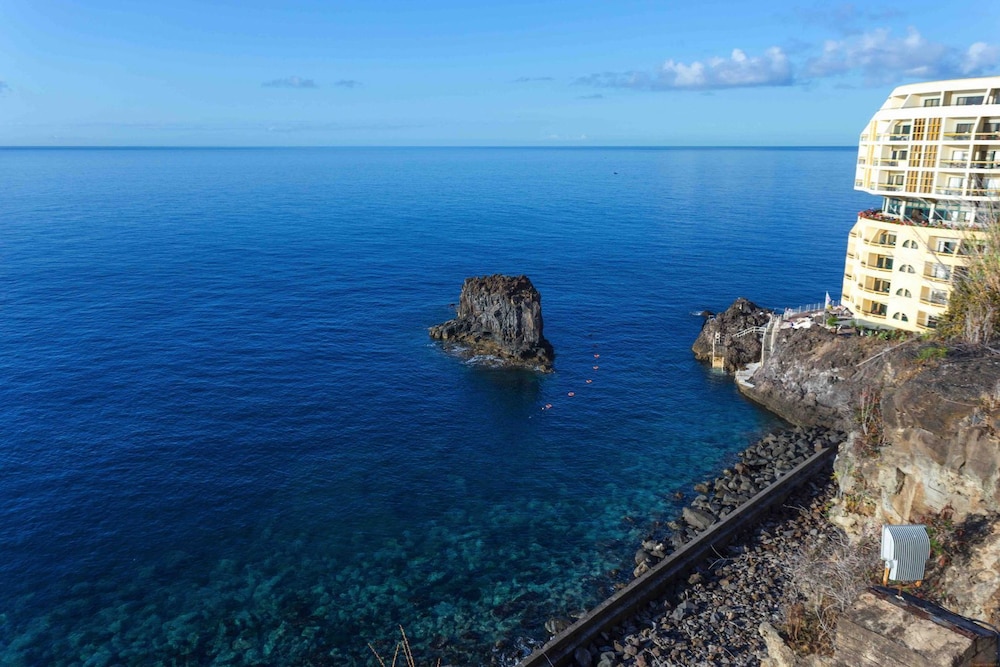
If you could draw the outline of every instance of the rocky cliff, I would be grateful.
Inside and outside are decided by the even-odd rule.
[[[464,281],[455,318],[429,329],[431,338],[443,341],[451,348],[467,356],[483,355],[493,358],[506,365],[530,368],[546,372],[551,371],[554,358],[553,346],[544,338],[540,295],[527,276],[494,275],[468,278]]]
[[[834,469],[840,492],[829,516],[847,531],[861,532],[862,526],[885,523],[928,523],[937,545],[930,575],[938,597],[958,612],[995,623],[1000,620],[1000,461],[1000,356],[987,348],[971,348],[918,337],[890,341],[877,336],[837,335],[820,325],[821,315],[810,328],[783,328],[775,335],[773,348],[741,392],[796,425],[837,427],[851,433],[840,449]]]

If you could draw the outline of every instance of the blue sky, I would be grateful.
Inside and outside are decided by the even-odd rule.
[[[496,2],[426,0],[422,2],[289,0],[285,1],[0,0],[0,145],[206,145],[210,146],[331,145],[853,145],[861,128],[895,85],[922,80],[1000,74],[1000,2],[962,7],[942,2],[830,4],[777,1],[768,3],[648,0]]]

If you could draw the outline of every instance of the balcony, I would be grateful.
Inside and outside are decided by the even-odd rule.
[[[879,266],[876,264],[869,264],[863,261],[861,263],[862,267],[871,271],[876,271],[891,274],[893,269],[892,264]]]
[[[936,275],[930,271],[925,271],[923,274],[923,278],[930,281],[941,284],[951,284],[951,276],[950,272],[947,276],[943,275]]]
[[[946,187],[934,187],[934,193],[940,195],[963,196],[963,188]]]
[[[996,132],[986,132],[984,133],[978,133],[974,135],[976,141],[1000,141],[1000,133]]]
[[[884,183],[880,183],[876,185],[876,189],[890,192],[903,191],[903,185],[899,185]]]
[[[939,220],[929,221],[925,219],[924,220],[904,219],[884,213],[876,209],[871,209],[859,212],[858,216],[865,219],[907,226],[915,226],[942,229],[966,229],[969,225]]]
[[[973,137],[972,133],[968,132],[947,132],[942,134],[946,141],[969,141]]]
[[[942,160],[940,166],[943,168],[964,169],[968,168],[968,160]]]
[[[883,166],[898,167],[901,161],[897,159],[879,158],[875,158],[873,161],[873,165],[878,166]]]
[[[1000,169],[1000,160],[979,160],[971,162],[972,169],[982,170],[995,169]]]
[[[929,299],[921,298],[920,303],[926,306],[937,308],[946,308],[948,304],[947,299],[939,299],[933,300]]]

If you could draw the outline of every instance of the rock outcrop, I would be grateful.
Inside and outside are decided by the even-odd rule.
[[[759,306],[742,297],[736,300],[726,311],[707,318],[699,335],[692,346],[692,350],[698,360],[711,361],[714,353],[723,357],[725,370],[733,372],[761,358],[761,335],[753,330],[767,325],[770,318],[770,311]]]
[[[469,357],[484,356],[497,360],[500,364],[533,369],[548,372],[552,370],[554,352],[551,344],[544,338],[540,295],[527,276],[509,276],[495,274],[488,276],[467,278],[464,282],[455,319],[429,328],[430,337],[444,342],[451,348]]]

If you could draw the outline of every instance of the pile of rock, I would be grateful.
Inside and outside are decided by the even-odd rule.
[[[831,480],[819,480],[806,485],[790,497],[783,507],[764,521],[744,544],[731,546],[691,574],[683,590],[656,601],[613,631],[604,633],[597,642],[577,651],[576,664],[600,667],[661,667],[699,665],[759,665],[768,655],[766,637],[775,638],[774,626],[782,625],[784,605],[796,598],[787,575],[788,565],[798,558],[806,545],[828,539],[836,529],[825,519],[824,510],[835,491]]]
[[[730,513],[815,453],[827,446],[837,446],[847,438],[843,432],[818,428],[796,428],[769,434],[739,454],[739,462],[726,469],[713,481],[705,481],[695,485],[694,489],[698,494],[692,502],[682,510],[681,516],[667,524],[672,532],[666,539],[650,534],[636,553],[633,575],[638,577],[658,561]]]

